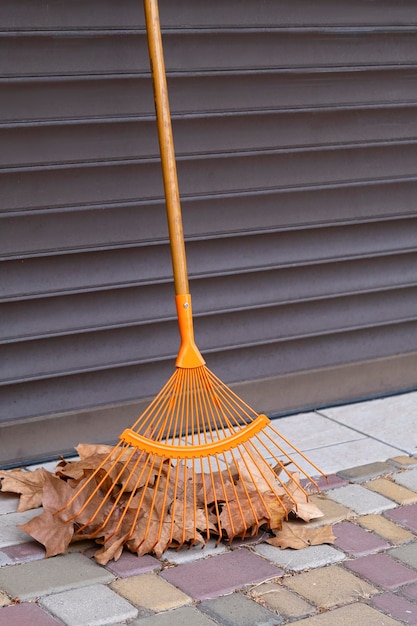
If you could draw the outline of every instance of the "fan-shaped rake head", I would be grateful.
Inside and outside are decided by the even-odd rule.
[[[318,473],[322,472],[274,428],[266,416],[257,414],[205,366],[191,368],[178,367],[170,379],[133,426],[122,433],[119,443],[108,454],[104,455],[94,471],[80,481],[68,503],[58,513],[62,519],[74,523],[76,532],[81,536],[100,538],[107,544],[117,540],[128,544],[129,549],[140,554],[153,551],[160,555],[166,547],[204,542],[211,536],[231,541],[235,537],[255,534],[261,525],[277,528],[282,519],[297,506],[294,491],[303,491],[307,500],[307,495],[287,466],[290,462],[315,485],[313,480],[290,453],[308,462]]]

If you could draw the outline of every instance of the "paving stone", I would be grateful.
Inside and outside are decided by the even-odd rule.
[[[225,595],[245,586],[264,581],[282,575],[283,571],[247,549],[243,548],[237,550],[191,563],[184,564],[165,570],[161,573],[162,577],[194,598],[198,600],[212,599],[221,595]]]
[[[372,515],[367,515],[357,518],[358,523],[365,528],[374,532],[388,540],[393,544],[398,544],[410,541],[415,536],[410,532],[397,525],[391,521],[380,515],[370,514]]]
[[[36,560],[45,559],[45,548],[40,544],[34,541],[23,543],[10,546],[3,548],[2,550],[9,558],[11,563],[18,563]]]
[[[113,624],[116,622],[136,618],[138,614],[137,609],[106,586],[98,584],[90,586],[71,590],[47,596],[40,599],[40,605],[53,615],[64,622],[68,626],[104,626]]]
[[[406,470],[406,471],[395,474],[394,478],[395,482],[411,490],[412,491],[417,492],[417,468]]]
[[[160,561],[149,555],[145,555],[141,557],[129,552],[123,551],[121,557],[116,561],[110,561],[106,566],[107,569],[117,576],[123,578],[140,574],[159,571],[162,567]]]
[[[225,544],[221,544],[217,545],[217,541],[209,540],[204,548],[199,544],[188,549],[176,550],[169,549],[163,554],[163,559],[171,563],[179,564],[191,562],[211,556],[225,553],[228,549]]]
[[[112,589],[135,605],[156,612],[165,611],[192,603],[191,597],[154,573],[148,573],[115,581],[110,585]]]
[[[368,598],[379,591],[376,588],[337,565],[309,571],[293,577],[284,579],[283,584],[290,589],[309,601],[315,604],[319,609],[329,609],[339,605],[348,603]]]
[[[0,607],[4,607],[7,606],[11,604],[11,601],[7,594],[2,591],[0,591]]]
[[[110,582],[114,578],[112,574],[82,555],[76,553],[62,556],[8,566],[0,569],[0,587],[12,597],[24,600],[73,588],[100,583]]]
[[[381,538],[353,523],[349,522],[343,522],[333,526],[333,532],[336,538],[334,545],[345,552],[352,556],[362,556],[385,549],[390,547],[390,544]]]
[[[300,621],[292,622],[293,625],[306,626],[402,626],[402,622],[395,620],[390,617],[383,614],[374,608],[362,603],[355,603],[304,619]]]
[[[288,571],[301,571],[307,569],[322,567],[343,561],[346,557],[344,553],[329,545],[323,545],[313,546],[300,550],[294,550],[288,549],[282,550],[267,544],[262,544],[254,548],[256,552],[272,562]]]
[[[402,506],[390,511],[386,512],[385,516],[402,526],[404,526],[417,534],[417,504],[412,505]]]
[[[348,507],[358,514],[362,515],[381,512],[396,507],[395,503],[379,494],[373,492],[358,484],[350,484],[328,492],[329,497],[339,503]]]
[[[271,611],[276,612],[285,617],[289,617],[293,619],[307,616],[315,612],[315,609],[305,600],[281,585],[276,583],[268,582],[254,587],[250,592],[251,596]]]
[[[17,495],[5,492],[0,492],[0,515],[4,515],[10,513],[15,513],[19,502],[19,496]]]
[[[417,581],[417,572],[397,562],[387,554],[375,554],[362,557],[360,557],[352,561],[346,561],[345,567],[368,579],[370,581],[386,590],[394,590],[403,585]]]
[[[413,583],[415,584],[408,585],[401,588],[401,593],[408,598],[416,602],[417,598],[417,583]]]
[[[8,555],[1,551],[0,552],[0,567],[11,564],[12,562],[12,561]]]
[[[218,626],[215,622],[195,608],[189,607],[185,607],[162,613],[131,622],[130,626]]]
[[[239,593],[233,593],[233,594],[210,600],[206,600],[199,605],[199,609],[204,613],[216,620],[223,626],[253,626],[274,626],[282,622],[282,619],[276,615],[247,597]]]
[[[417,569],[417,542],[413,542],[390,550],[389,553],[392,557],[404,563],[408,566],[414,568],[412,569]]]
[[[57,620],[33,603],[24,603],[20,604],[16,604],[0,609],[0,626],[62,626],[62,622]]]
[[[355,513],[349,508],[330,499],[323,495],[313,495],[309,497],[313,503],[323,512],[323,517],[312,520],[309,523],[309,527],[312,528],[330,524],[334,524],[343,520],[355,517]]]
[[[320,492],[324,492],[330,489],[340,487],[348,483],[346,480],[336,474],[331,474],[326,477],[321,476],[314,478]],[[317,488],[311,481],[307,479],[301,480],[301,485],[310,493],[317,493]]]
[[[393,464],[397,467],[403,468],[410,467],[417,464],[417,459],[406,455],[401,455],[388,459],[388,463],[389,462]]]
[[[417,625],[417,605],[391,592],[386,592],[372,599],[372,605],[388,614],[392,617],[403,621],[409,625]]]
[[[346,469],[337,472],[338,476],[350,482],[362,482],[381,475],[384,474],[388,474],[393,472],[392,466],[386,462],[375,462]]]
[[[27,534],[17,528],[17,525],[25,523],[40,513],[39,508],[34,510],[31,510],[20,513],[11,513],[0,515],[0,548],[21,543],[27,543],[29,538]]]
[[[414,492],[390,480],[384,478],[380,478],[367,483],[366,482],[366,487],[400,504],[405,505],[417,502],[417,493]]]

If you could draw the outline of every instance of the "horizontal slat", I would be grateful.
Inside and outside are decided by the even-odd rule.
[[[251,310],[200,318],[196,319],[196,337],[199,348],[206,354],[287,341],[298,341],[302,338],[315,337],[365,328],[372,329],[378,326],[411,320],[417,322],[417,288],[333,298],[315,302],[259,308],[255,314]],[[28,380],[75,374],[85,371],[98,370],[165,359],[174,359],[179,343],[176,320],[172,320],[150,327],[146,324],[125,328],[9,344],[1,346],[0,377],[3,385]],[[12,380],[9,372],[13,372]]]
[[[415,252],[417,248],[417,231],[415,219],[388,222],[272,233],[261,236],[245,236],[188,242],[187,249],[190,277],[199,277],[238,273],[270,268],[313,265],[331,260],[357,259],[362,256],[372,257],[396,253]],[[154,246],[65,255],[0,262],[0,298],[5,299],[51,294],[55,295],[67,292],[122,286],[171,281],[172,274],[168,245],[154,245]]]
[[[281,29],[223,30],[166,32],[163,39],[167,71],[208,71],[248,69],[319,67],[370,65],[413,64],[417,63],[417,32],[403,31],[391,32],[372,30],[367,31],[354,29],[341,32],[337,28],[334,32],[322,29],[290,32]],[[65,33],[58,31],[52,34],[44,33],[21,36],[17,33],[0,35],[0,76],[54,75],[128,73],[149,71],[149,64],[145,32],[109,33],[91,31]]]
[[[308,308],[310,301],[348,295],[398,289],[401,298],[401,288],[417,285],[417,253],[337,263],[327,263],[315,265],[201,279],[192,281],[193,309],[196,316],[249,309],[256,317],[256,308],[279,304],[302,303]],[[36,338],[136,325],[144,322],[151,323],[174,318],[174,293],[172,284],[161,284],[37,299],[26,302],[4,302],[0,308],[0,342],[11,341],[23,341],[27,338]]]
[[[417,142],[362,146],[302,149],[264,153],[255,152],[251,153],[193,158],[182,157],[177,160],[181,194],[188,196],[256,190],[297,188],[305,186],[330,185],[351,182],[417,177]],[[161,180],[160,162],[156,161],[110,162],[103,164],[52,166],[40,169],[0,170],[0,183],[4,196],[3,211],[93,203],[109,201],[127,201],[139,199],[151,199],[163,196],[162,180],[158,189],[155,181]]]
[[[351,109],[342,108],[321,110],[275,111],[260,113],[249,112],[230,115],[209,115],[204,118],[204,122],[199,118],[177,118],[173,120],[176,155],[212,153],[323,145],[360,142],[390,141],[415,138],[417,134],[417,105],[407,104],[388,107],[358,107]],[[103,120],[77,123],[18,125],[14,127],[0,126],[0,142],[3,148],[0,157],[0,166],[35,165],[39,164],[154,157],[159,154],[155,119],[127,119]]]
[[[411,352],[417,344],[417,322],[408,322],[397,324],[362,330],[280,343],[209,354],[208,366],[227,383],[298,372],[320,367],[328,367],[359,360],[374,359]],[[174,370],[174,362],[148,363],[144,366],[123,367],[105,371],[0,387],[0,422],[8,422],[14,419],[23,419],[41,414],[45,415],[91,407],[116,404],[151,397],[160,389]],[[32,402],[27,402],[29,396]]]
[[[362,67],[354,71],[277,71],[207,74],[203,75],[175,76],[168,79],[172,113],[194,113],[232,111],[263,110],[341,105],[391,103],[417,100],[417,71],[416,67],[380,69]],[[152,114],[154,110],[151,81],[148,76],[110,75],[100,76],[39,79],[1,80],[0,121],[82,118]]]
[[[191,11],[189,0],[177,0],[174,5],[171,0],[160,0],[161,21],[164,25],[185,27],[196,26],[240,26],[257,24],[268,26],[316,24],[341,25],[416,24],[417,20],[414,3],[409,0],[381,0],[377,2],[365,2],[358,0],[343,3],[332,0],[316,0],[312,6],[310,0],[265,0],[255,3],[251,0],[212,0],[209,4],[204,0],[194,0]],[[66,28],[78,27],[83,28],[123,27],[128,28],[143,24],[143,16],[142,3],[135,0],[119,0],[116,5],[113,0],[87,0],[76,2],[76,7],[66,0],[57,0],[53,3],[44,0],[40,0],[34,4],[32,0],[19,0],[19,11],[16,15],[15,0],[3,0],[0,4],[0,23],[3,29]]]
[[[262,191],[251,193],[241,193],[201,198],[183,198],[182,205],[185,232],[188,238],[208,238],[230,234],[263,232],[305,227],[344,224],[416,215],[415,199],[417,192],[417,180],[391,182],[381,181],[377,184],[339,185],[333,187]],[[126,246],[136,243],[167,242],[167,229],[164,199],[150,203],[115,204],[91,207],[66,207],[55,212],[47,208],[38,214],[33,212],[4,215],[0,223],[0,249],[2,258],[54,254],[65,251]]]

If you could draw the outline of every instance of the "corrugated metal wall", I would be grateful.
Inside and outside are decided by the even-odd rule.
[[[160,4],[194,307],[197,343],[214,371],[241,392],[257,408],[271,413],[415,387],[417,353],[417,4],[409,0],[348,1],[236,0],[161,0]],[[164,205],[141,0],[2,0],[0,7],[0,202],[0,464],[69,449],[81,440],[111,440],[171,374],[178,343]]]

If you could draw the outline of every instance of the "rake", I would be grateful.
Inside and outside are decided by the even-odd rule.
[[[192,306],[189,288],[176,165],[157,0],[144,0],[147,34],[152,74],[171,252],[180,340],[180,346],[173,375],[134,424],[121,434],[118,442],[90,475],[79,483],[72,498],[56,513],[73,523],[79,536],[101,537],[105,544],[123,530],[123,541],[139,553],[150,552],[158,545],[192,545],[215,535],[219,540],[256,534],[262,524],[273,528],[296,504],[294,488],[301,489],[307,501],[307,494],[286,466],[291,463],[313,484],[317,485],[290,453],[305,461],[321,475],[322,471],[275,429],[266,415],[258,414],[206,367],[205,362],[194,340]]]

